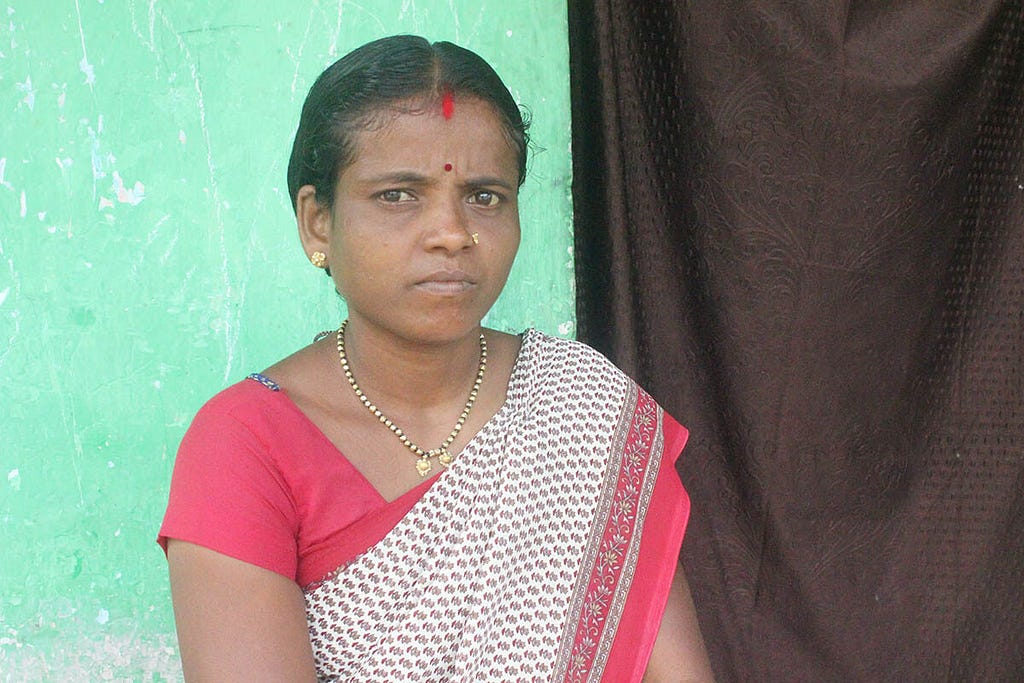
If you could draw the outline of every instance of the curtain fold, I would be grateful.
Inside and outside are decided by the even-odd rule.
[[[693,433],[679,468],[694,504],[683,556],[715,670],[723,681],[1024,680],[1024,300],[1024,8],[1018,0],[891,3],[861,1],[571,0],[569,7],[579,337],[604,352],[638,380]]]

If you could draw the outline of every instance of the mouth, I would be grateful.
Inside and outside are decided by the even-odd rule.
[[[435,294],[458,294],[476,288],[476,279],[463,271],[439,271],[430,274],[414,283],[414,288],[423,291]]]

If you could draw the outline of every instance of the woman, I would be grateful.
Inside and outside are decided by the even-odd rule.
[[[672,466],[687,436],[644,392],[590,348],[532,331],[516,336],[481,328],[481,320],[503,288],[519,244],[517,193],[526,173],[527,127],[503,82],[478,55],[453,45],[402,35],[369,43],[339,60],[319,77],[305,102],[287,174],[302,243],[313,265],[327,270],[350,313],[338,330],[218,395],[200,411],[181,444],[160,539],[167,552],[184,672],[189,680],[507,681],[512,680],[706,680],[711,678],[685,581],[675,564],[689,505]]]

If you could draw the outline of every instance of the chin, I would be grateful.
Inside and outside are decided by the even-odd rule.
[[[423,337],[435,342],[445,342],[457,340],[467,335],[476,334],[481,325],[481,317],[437,315],[439,316],[432,316],[423,322],[418,328]]]

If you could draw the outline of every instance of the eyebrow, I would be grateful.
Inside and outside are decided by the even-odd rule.
[[[356,179],[360,182],[371,184],[391,183],[402,184],[423,184],[429,181],[425,175],[412,171],[395,171]]]
[[[430,178],[420,173],[413,171],[394,171],[357,179],[358,182],[375,185],[380,184],[399,184],[422,185],[432,182]],[[517,186],[498,176],[478,176],[468,178],[463,182],[464,186],[472,187],[487,186],[496,186],[511,192]]]
[[[469,186],[497,186],[507,191],[512,191],[516,186],[497,176],[480,176],[467,178],[464,185]]]

